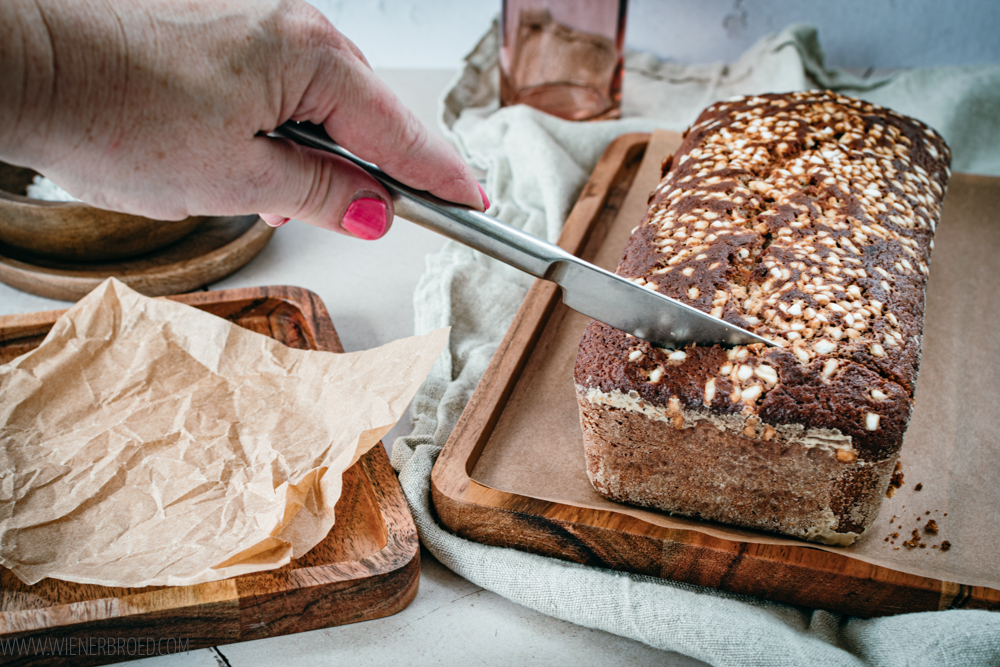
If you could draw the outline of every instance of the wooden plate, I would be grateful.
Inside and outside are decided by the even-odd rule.
[[[207,218],[193,231],[173,244],[146,255],[110,263],[72,263],[34,257],[0,242],[0,281],[20,290],[48,298],[71,301],[80,299],[108,277],[114,276],[136,290],[149,296],[160,296],[188,292],[220,280],[248,263],[264,248],[275,231],[255,215]]]
[[[548,426],[531,427],[547,419],[563,428],[564,417],[521,405],[533,391],[546,392],[551,365],[561,364],[562,324],[577,316],[561,304],[557,287],[546,281],[535,281],[432,471],[432,498],[440,520],[450,530],[469,539],[606,568],[628,571],[864,617],[919,611],[958,608],[1000,609],[1000,590],[911,574],[853,559],[848,552],[823,551],[806,543],[764,544],[710,534],[707,523],[686,519],[668,527],[616,505],[613,511],[544,499],[559,496],[550,488],[530,487],[530,492],[505,492],[476,481],[480,466],[506,459],[493,455],[491,438],[531,438],[526,446],[542,452],[549,437],[560,437]],[[633,134],[618,138],[605,152],[568,219],[558,245],[583,258],[595,257],[609,233],[623,243],[629,232],[616,222],[651,135]],[[566,394],[575,420],[577,406],[571,388]],[[559,368],[571,377],[572,360],[567,369]],[[531,419],[517,417],[530,411]],[[516,465],[531,466],[521,458]]]
[[[376,446],[344,473],[343,493],[335,508],[337,520],[329,535],[309,553],[280,569],[235,577],[222,581],[183,587],[114,588],[46,579],[30,587],[23,584],[8,570],[0,567],[0,644],[11,650],[0,651],[0,664],[52,664],[53,657],[18,650],[11,640],[34,640],[30,646],[62,646],[64,656],[74,646],[73,657],[64,660],[75,665],[101,664],[152,655],[287,634],[383,617],[400,612],[416,595],[420,568],[418,535],[404,497],[382,446]],[[171,297],[298,348],[344,352],[326,310],[317,296],[301,288],[269,287],[200,293]],[[62,310],[0,317],[0,364],[38,346]]]
[[[156,251],[184,237],[206,220],[208,216],[192,216],[178,221],[165,221],[100,209],[81,202],[44,201],[23,196],[38,173],[30,169],[0,162],[0,241],[35,256],[71,262],[117,261]]]

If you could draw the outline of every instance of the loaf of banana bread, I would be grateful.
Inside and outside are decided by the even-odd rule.
[[[664,163],[664,176],[652,194],[648,213],[628,241],[617,274],[777,342],[781,346],[699,347],[667,351],[600,323],[592,322],[581,340],[575,371],[589,478],[598,492],[617,501],[834,544],[852,544],[876,517],[907,428],[918,371],[928,264],[949,173],[950,153],[942,138],[926,125],[876,105],[829,92],[804,92],[740,98],[709,106],[687,132],[679,152]]]

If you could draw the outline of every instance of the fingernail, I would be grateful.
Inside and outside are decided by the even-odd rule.
[[[381,237],[385,232],[387,224],[387,206],[382,200],[374,198],[362,198],[354,201],[350,204],[344,215],[342,222],[342,227],[355,236],[365,240],[373,240]]]
[[[271,214],[260,213],[259,216],[265,223],[274,228],[280,227],[288,222],[289,218]]]
[[[491,204],[484,190],[481,185],[480,186],[477,181],[477,186],[479,190],[482,200],[484,206],[484,210],[488,210]]]

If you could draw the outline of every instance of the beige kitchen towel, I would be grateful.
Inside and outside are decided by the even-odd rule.
[[[442,563],[476,584],[543,613],[698,658],[714,665],[1000,665],[1000,614],[981,611],[953,611],[913,614],[866,621],[642,576],[612,572],[464,540],[445,531],[435,522],[428,497],[432,465],[511,321],[531,278],[457,244],[450,243],[431,257],[415,296],[417,332],[451,324],[454,330],[448,347],[413,401],[414,434],[395,441],[393,459],[425,545]],[[486,171],[493,216],[554,242],[576,197],[607,144],[619,134],[656,128],[682,130],[711,102],[735,95],[827,87],[870,100],[924,120],[943,134],[953,149],[955,170],[1000,175],[1000,66],[910,70],[874,82],[826,68],[814,28],[796,25],[762,40],[735,63],[685,67],[636,53],[627,56],[622,121],[572,124],[522,106],[498,109],[497,41],[495,30],[487,34],[467,59],[461,74],[443,98],[442,125],[470,163]]]

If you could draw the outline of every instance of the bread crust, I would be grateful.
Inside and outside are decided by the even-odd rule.
[[[950,152],[941,137],[921,123],[875,105],[826,91],[745,97],[708,107],[686,134],[679,152],[665,163],[663,179],[651,195],[649,211],[627,244],[617,274],[777,342],[781,348],[749,346],[726,350],[716,346],[665,351],[600,323],[591,323],[581,342],[575,373],[590,476],[598,491],[614,499],[834,543],[853,541],[876,516],[907,427],[919,365],[925,289],[931,249],[949,172]],[[758,484],[762,468],[735,464],[742,457],[768,463],[767,484]],[[826,445],[795,438],[793,434],[825,434]],[[681,485],[679,478],[702,480]]]

